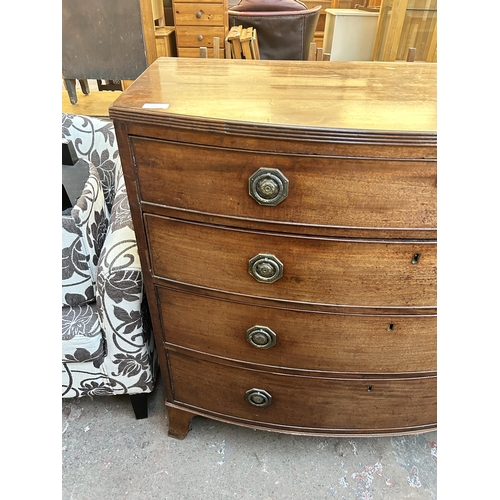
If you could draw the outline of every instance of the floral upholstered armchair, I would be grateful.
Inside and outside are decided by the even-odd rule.
[[[62,396],[66,398],[107,395],[130,395],[136,418],[147,418],[147,396],[154,388],[157,369],[157,358],[145,295],[143,291],[142,273],[113,124],[108,120],[69,114],[62,114],[62,138],[71,141],[79,158],[88,162],[89,175],[82,193],[74,206],[62,211]]]

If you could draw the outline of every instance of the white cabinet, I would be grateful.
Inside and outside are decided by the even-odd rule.
[[[331,53],[330,60],[335,61],[370,61],[372,58],[372,52],[377,29],[378,12],[371,12],[354,9],[326,9],[326,18],[323,47],[324,53]]]

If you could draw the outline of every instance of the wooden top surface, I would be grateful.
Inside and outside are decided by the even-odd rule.
[[[245,123],[255,129],[277,128],[294,129],[327,129],[365,131],[378,133],[382,131],[423,134],[433,136],[436,132],[436,63],[381,62],[281,61],[178,58],[159,58],[116,100],[110,109],[110,118],[156,123],[174,123],[218,126]],[[146,104],[160,105],[168,103],[168,109],[142,108]]]

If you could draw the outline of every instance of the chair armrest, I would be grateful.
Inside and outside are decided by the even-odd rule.
[[[108,355],[125,354],[133,354],[137,352],[144,346],[143,331],[143,321],[141,308],[143,300],[143,275],[138,253],[136,237],[131,217],[127,195],[120,164],[117,173],[117,189],[111,213],[108,231],[98,264],[97,281],[97,293],[96,297],[100,322],[107,341]]]

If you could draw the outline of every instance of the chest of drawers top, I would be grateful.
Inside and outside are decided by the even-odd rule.
[[[436,65],[428,63],[350,62],[261,61],[233,60],[209,60],[185,58],[158,58],[133,85],[130,91],[121,95],[110,109],[110,116],[114,119],[120,118],[154,124],[170,122],[175,125],[217,131],[224,127],[226,133],[244,133],[249,136],[282,137],[292,140],[327,141],[337,138],[339,141],[365,143],[378,138],[378,142],[414,146],[436,146]],[[148,103],[169,105],[166,109],[143,108]]]

